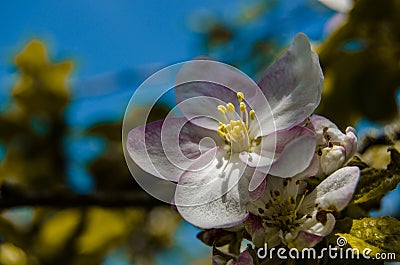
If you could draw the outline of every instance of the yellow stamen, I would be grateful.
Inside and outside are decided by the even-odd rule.
[[[217,109],[221,112],[222,116],[225,116],[226,115],[226,111],[227,111],[226,107],[222,105],[218,105]]]
[[[254,120],[255,118],[255,111],[254,110],[250,110],[249,115],[251,120]]]
[[[241,102],[244,100],[244,94],[241,92],[237,92],[238,101]]]
[[[225,133],[222,129],[221,126],[220,129],[219,127],[217,131],[218,133],[221,137],[221,138],[225,139]]]
[[[244,101],[245,100],[243,92],[237,92],[237,97],[239,104],[240,114],[240,118],[233,120],[233,115],[231,115],[235,113],[235,105],[229,101],[226,105],[221,105],[217,106],[217,108],[223,116],[223,120],[219,121],[219,126],[216,132],[225,140],[226,146],[226,152],[235,152],[248,151],[255,147],[259,142],[254,139],[250,138],[249,133],[249,129],[251,121],[255,119],[255,114],[254,110],[250,110],[250,113],[247,109],[247,106]],[[229,113],[230,115],[226,114]]]
[[[234,113],[235,111],[235,107],[232,103],[228,103],[226,106],[229,113]]]
[[[245,112],[246,108],[246,106],[244,102],[240,102],[240,110],[241,112]]]

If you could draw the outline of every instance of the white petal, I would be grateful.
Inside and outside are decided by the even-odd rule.
[[[325,175],[329,175],[333,172],[342,167],[345,162],[346,158],[346,151],[344,147],[335,145],[332,148],[328,147],[321,150],[322,154],[320,157],[320,164],[321,168]]]
[[[328,119],[322,116],[314,114],[314,115],[310,116],[310,121],[316,133],[317,141],[317,145],[322,145],[326,143],[323,132],[325,128],[330,129],[331,129],[331,133],[328,134],[332,137],[335,137],[335,135],[342,135],[341,131],[338,128],[335,124]]]
[[[360,174],[359,167],[345,167],[338,170],[333,173],[319,184],[311,194],[307,195],[303,203],[305,205],[312,205],[316,204],[318,208],[326,209],[330,209],[340,211],[345,208],[351,199],[358,182]]]
[[[217,110],[217,106],[221,104],[223,105],[230,102],[238,109],[239,105],[237,94],[239,91],[243,93],[247,102],[252,105],[249,100],[255,97],[255,94],[261,94],[259,87],[254,81],[245,74],[232,66],[211,60],[206,60],[200,59],[190,61],[184,64],[176,79],[175,95],[177,104],[184,116],[195,124],[202,127],[216,130],[218,126],[218,120],[221,120],[221,116]]]
[[[319,64],[318,57],[315,53],[311,51],[311,46],[308,39],[305,35],[300,33],[295,38],[294,42],[284,55],[280,57],[266,73],[259,83],[260,87],[264,93],[268,101],[274,115],[274,119],[276,126],[276,130],[280,130],[289,128],[300,123],[310,116],[318,105],[320,101],[323,84],[323,76],[321,68]],[[264,121],[260,120],[261,125],[263,126],[262,131],[267,131],[268,129],[264,127]]]
[[[315,137],[312,135],[302,135],[289,143],[285,148],[275,163],[273,163],[269,170],[269,174],[276,176],[283,177],[292,177],[300,173],[308,168],[314,156],[315,148]]]
[[[295,230],[286,234],[285,237],[285,241],[289,248],[295,248],[300,250],[304,248],[309,248],[313,247],[323,239],[323,238],[331,233],[334,227],[335,223],[335,218],[331,213],[327,212],[319,212],[315,211],[312,216],[312,218],[306,219],[306,221]],[[317,220],[317,215],[319,215],[319,220]]]
[[[211,228],[219,228],[230,227],[239,224],[246,218],[247,214],[245,206],[251,200],[251,196],[248,190],[248,184],[252,174],[253,170],[247,169],[244,163],[241,162],[237,156],[229,158],[224,151],[220,148],[217,152],[214,160],[208,167],[198,171],[191,172],[190,169],[184,173],[179,181],[175,196],[175,201],[178,210],[184,219],[196,226],[206,229]],[[207,152],[202,159],[207,159]]]
[[[346,130],[346,136],[342,144],[346,151],[346,160],[348,160],[356,153],[357,149],[357,143],[358,145],[357,137],[355,129],[351,127],[347,127]]]
[[[127,142],[127,149],[130,156],[135,163],[145,171],[163,179],[177,181],[185,170],[201,156],[201,154],[213,148],[216,144],[220,144],[220,138],[215,132],[197,127],[183,118],[168,118],[170,119],[161,120],[136,128],[129,132]]]
[[[290,129],[281,131],[262,137],[260,144],[252,149],[252,152],[242,152],[239,157],[251,167],[256,167],[258,171],[281,177],[292,177],[308,168],[314,156],[315,148],[315,136],[314,132],[304,127],[297,126]],[[254,189],[260,182],[251,183],[250,189]]]

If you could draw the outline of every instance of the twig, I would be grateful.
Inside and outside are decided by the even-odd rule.
[[[28,190],[15,185],[4,183],[0,188],[0,209],[4,209],[21,206],[40,206],[62,208],[94,206],[108,207],[112,208],[125,207],[132,207],[151,208],[163,205],[169,205],[154,198],[142,191],[137,191],[118,193],[96,193],[85,195],[73,193],[69,191],[57,192],[54,191],[50,192],[49,191],[43,192]]]

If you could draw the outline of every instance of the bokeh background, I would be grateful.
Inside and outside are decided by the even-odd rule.
[[[9,265],[42,264],[102,264],[106,265],[145,264],[210,264],[211,249],[196,239],[198,229],[183,221],[172,208],[150,197],[135,183],[124,161],[121,140],[122,119],[130,97],[142,81],[161,68],[202,55],[233,65],[257,80],[265,70],[288,46],[297,32],[306,32],[318,53],[325,76],[325,86],[321,105],[317,111],[333,120],[343,129],[348,125],[355,126],[361,139],[360,157],[375,167],[385,167],[389,160],[386,146],[397,145],[400,133],[398,113],[400,74],[400,2],[396,0],[304,0],[160,1],[156,0],[138,1],[55,1],[0,1],[0,264]],[[380,206],[369,214],[374,216],[389,215],[400,218],[400,192],[398,188],[387,195]],[[166,97],[156,105],[150,119],[156,120],[164,116],[174,104],[172,97]],[[137,106],[136,115],[140,115],[141,106]]]

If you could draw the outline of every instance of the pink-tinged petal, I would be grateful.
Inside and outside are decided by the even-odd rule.
[[[152,174],[157,177],[174,181],[178,181],[179,178],[191,164],[198,160],[201,154],[211,149],[215,146],[211,138],[218,142],[220,138],[215,132],[197,127],[183,118],[169,118],[169,119],[157,121],[134,129],[129,132],[127,140],[127,149],[130,156],[137,165],[145,171]],[[197,166],[204,166],[211,161],[201,160],[204,164]]]
[[[295,248],[301,250],[304,248],[309,248],[313,247],[320,242],[323,238],[331,233],[335,225],[336,220],[332,214],[328,212],[324,211],[319,212],[315,211],[313,214],[312,218],[307,219],[305,222],[294,231],[289,233],[285,235],[285,240],[289,248]]]
[[[248,188],[251,200],[254,201],[255,201],[261,198],[266,188],[266,177],[265,173],[261,172],[260,172],[256,170],[250,181]],[[256,186],[256,188],[252,190],[251,188],[253,187],[252,185]],[[258,185],[253,183],[258,183],[260,182],[262,183],[257,186],[255,185]]]
[[[309,129],[304,127],[297,126],[290,129],[281,131],[262,137],[260,144],[252,149],[252,152],[242,152],[239,156],[242,161],[248,164],[248,166],[257,168],[258,171],[277,176],[284,177],[292,177],[308,168],[314,156],[315,148],[315,133]],[[260,180],[254,179],[250,184],[250,191],[260,184]]]
[[[251,199],[248,189],[248,184],[254,170],[247,168],[245,164],[241,162],[237,156],[228,157],[222,148],[217,148],[216,156],[212,149],[200,157],[199,161],[193,164],[193,168],[198,168],[197,163],[203,164],[202,160],[208,161],[212,156],[213,160],[207,167],[200,170],[191,171],[191,167],[183,174],[178,183],[175,196],[175,201],[178,210],[184,219],[196,226],[206,229],[213,228],[223,228],[232,227],[241,223],[247,216],[246,205]]]
[[[264,243],[265,234],[265,230],[262,221],[261,217],[251,214],[249,214],[249,215],[245,221],[245,227],[246,231],[251,235],[252,241],[255,245],[257,247],[262,247]]]
[[[267,99],[274,115],[277,130],[289,128],[295,125],[299,124],[311,115],[320,102],[323,83],[323,74],[319,63],[318,56],[311,49],[310,43],[306,35],[299,33],[295,38],[294,42],[284,55],[280,57],[266,73],[259,83],[260,87]]]
[[[302,226],[306,227],[308,226],[308,228],[304,231],[318,236],[324,237],[330,234],[332,231],[335,225],[336,221],[334,215],[330,213],[323,210],[322,211],[315,212],[317,213],[310,219],[309,223],[307,222]]]
[[[308,167],[302,172],[301,172],[294,177],[297,179],[306,179],[313,176],[316,176],[319,170],[319,159],[317,155],[315,153]]]
[[[316,131],[322,131],[325,127],[332,128],[339,128],[334,123],[327,118],[323,116],[315,114],[314,114],[309,117],[311,123]]]
[[[342,144],[346,151],[346,160],[348,160],[352,157],[353,157],[357,150],[357,143],[358,145],[356,133],[355,129],[351,127],[347,127],[346,130],[346,135],[344,140]]]
[[[253,260],[253,259],[248,251],[245,251],[241,253],[238,257],[238,259],[236,265],[254,265]]]
[[[291,248],[295,248],[301,250],[304,248],[310,248],[314,246],[320,242],[325,237],[320,236],[310,233],[304,231],[300,231],[295,239],[288,242],[288,247]]]
[[[282,150],[280,146],[278,141],[277,148],[277,158],[275,162],[270,166],[268,173],[272,175],[281,177],[285,178],[288,177],[292,177],[302,172],[308,168],[310,164],[314,157],[315,150],[316,144],[315,135],[307,129],[303,128],[300,136],[296,137],[296,138],[285,145]],[[258,168],[258,170],[263,171],[263,168]],[[280,149],[282,151],[279,153]]]
[[[219,121],[224,121],[224,118],[218,110],[218,105],[225,105],[230,102],[233,102],[237,111],[239,108],[236,94],[227,88],[218,84],[203,82],[193,82],[178,86],[175,89],[177,106],[182,112],[184,116],[197,126],[216,131],[219,125]],[[226,98],[220,99],[211,95],[217,91]],[[239,119],[239,115],[235,114],[234,119]],[[186,93],[181,93],[182,90],[189,92]],[[184,95],[184,99],[177,97]]]
[[[342,133],[333,122],[326,118],[322,116],[316,115],[311,115],[310,120],[311,124],[315,131],[317,136],[317,145],[327,145],[326,140],[324,135],[329,136],[329,141],[337,145],[343,146],[345,151],[345,161],[348,161],[355,153],[357,149],[357,135],[355,129],[351,127],[346,127],[346,134]]]
[[[303,203],[305,205],[318,205],[318,208],[327,209],[335,209],[339,211],[343,210],[347,205],[351,199],[358,182],[360,174],[360,171],[358,167],[345,167],[336,171],[324,180],[314,189],[312,193],[306,196]]]
[[[325,143],[325,139],[323,134],[324,128],[338,130],[338,127],[332,122],[328,119],[322,116],[314,114],[315,115],[310,116],[310,122],[316,133],[317,140],[317,144],[320,145],[324,144]]]
[[[216,107],[220,104],[231,102],[238,108],[239,104],[237,98],[237,92],[243,92],[246,100],[256,97],[255,94],[260,93],[258,85],[244,73],[233,67],[222,63],[211,60],[193,60],[184,64],[176,79],[175,95],[178,106],[186,118],[191,120],[196,117],[192,122],[199,126],[215,130],[218,126],[218,121],[215,125],[215,119],[220,119],[219,113]],[[211,98],[215,99],[214,101],[206,100],[206,98]],[[184,102],[189,102],[185,104],[179,104]],[[212,121],[214,118],[214,124]]]

